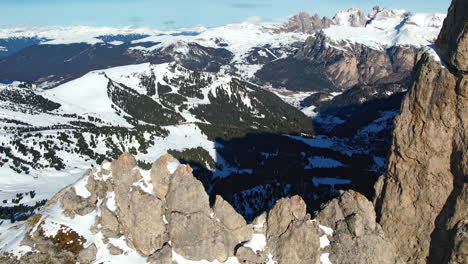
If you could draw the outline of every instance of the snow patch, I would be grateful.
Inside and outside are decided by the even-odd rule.
[[[319,227],[326,235],[331,236],[332,236],[334,232],[332,228],[325,226],[319,224]]]
[[[81,197],[86,199],[87,198],[91,196],[91,194],[87,188],[86,185],[87,185],[89,176],[86,176],[84,177],[74,184],[73,188],[74,188],[76,194]]]
[[[322,249],[330,245],[330,242],[327,236],[328,235],[322,235],[320,238],[320,248],[322,248]]]
[[[344,166],[342,163],[333,159],[320,156],[316,156],[308,158],[309,162],[309,163],[306,167],[307,169],[312,168],[334,168]]]
[[[260,251],[264,251],[266,247],[267,244],[266,237],[264,234],[253,234],[252,237],[252,239],[244,244],[242,245],[245,247],[251,248],[254,252]]]
[[[324,253],[320,255],[320,260],[322,264],[331,264],[333,263],[329,260],[329,256],[330,254],[328,253]]]
[[[166,166],[168,171],[169,171],[170,174],[172,174],[176,171],[180,164],[180,162],[176,161],[171,161],[169,162],[168,162]]]
[[[107,192],[107,201],[106,205],[109,210],[113,212],[115,212],[117,208],[116,205],[115,196],[115,192]]]

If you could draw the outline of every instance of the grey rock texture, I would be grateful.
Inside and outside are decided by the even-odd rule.
[[[169,231],[173,248],[177,252],[188,259],[197,260],[205,259],[212,261],[216,259],[220,261],[224,261],[229,257],[234,255],[234,248],[239,244],[250,239],[252,235],[252,229],[238,213],[226,202],[221,197],[217,197],[213,210],[209,207],[209,198],[204,189],[202,184],[191,175],[192,169],[188,166],[182,165],[176,170],[172,176],[167,195],[167,211],[169,222]]]
[[[460,264],[464,263],[468,263],[468,221],[466,221],[458,224],[455,230],[454,242],[453,245],[452,252],[449,263]]]
[[[468,71],[468,21],[467,17],[468,9],[468,1],[458,0],[456,1],[452,1],[448,11],[448,15],[444,23],[435,45],[444,62],[454,68],[465,73],[465,75]]]
[[[467,2],[454,0],[437,42],[437,46],[444,62],[449,64],[448,69],[430,55],[424,55],[416,67],[414,83],[403,102],[401,113],[396,117],[392,146],[386,178],[382,178],[376,185],[377,198],[375,202],[378,220],[386,234],[396,247],[399,255],[406,261],[413,263],[449,263],[451,255],[457,255],[455,244],[455,228],[459,223],[466,222],[468,215],[467,177],[468,173],[468,79],[466,73],[466,42],[466,23],[468,16],[466,9]]]
[[[367,25],[368,19],[364,13],[358,8],[351,8],[347,10],[348,11],[338,13],[333,19],[334,23],[340,25],[349,25],[353,27],[363,27]]]
[[[268,258],[264,252],[254,252],[251,248],[243,247],[239,247],[236,252],[236,256],[238,259],[240,263],[253,264],[262,264],[267,262]]]
[[[150,256],[148,260],[150,264],[171,264],[173,263],[172,258],[172,248],[167,244]]]
[[[170,155],[165,155],[160,157],[157,161],[153,163],[150,175],[153,183],[153,187],[156,194],[160,199],[165,199],[170,184],[171,174],[167,168],[167,164],[171,162],[178,163],[176,159]]]
[[[318,228],[314,222],[310,221],[310,216],[306,212],[306,205],[300,196],[295,196],[291,198],[284,198],[278,201],[272,210],[268,213],[267,222],[267,230],[266,235],[269,249],[272,254],[274,259],[279,263],[286,264],[319,263],[319,233]]]
[[[134,248],[141,256],[148,257],[149,263],[172,263],[172,250],[189,260],[216,260],[223,262],[235,254],[235,248],[240,244],[251,239],[253,228],[225,201],[221,197],[217,197],[214,207],[210,209],[209,198],[201,183],[193,175],[190,166],[182,165],[170,155],[163,156],[155,162],[147,176],[143,177],[134,157],[128,153],[124,153],[119,159],[113,161],[109,171],[100,169],[87,172],[82,180],[87,180],[86,187],[90,194],[87,198],[77,195],[75,187],[67,187],[53,198],[45,208],[58,204],[65,214],[70,218],[96,212],[95,222],[90,231],[94,233],[102,232],[105,241],[124,236],[129,247]],[[23,240],[22,244],[34,248],[36,252],[25,257],[21,261],[36,263],[44,263],[44,259],[49,259],[54,263],[67,263],[72,260],[78,260],[82,263],[92,263],[96,257],[97,250],[95,245],[83,248],[87,241],[67,225],[62,225],[56,235],[48,236],[43,229],[47,217],[39,214],[30,219],[26,226],[32,231]],[[106,247],[112,255],[125,254],[123,250],[109,242]],[[168,168],[169,162],[175,162],[177,169],[171,174]]]
[[[85,264],[89,264],[96,260],[97,248],[93,243],[92,245],[87,248],[83,249],[78,255],[78,261],[81,263]]]
[[[352,264],[369,263],[374,263],[397,264],[404,263],[397,255],[393,244],[386,239],[380,225],[376,223],[376,218],[373,204],[362,195],[353,191],[348,191],[343,193],[340,197],[331,201],[317,214],[316,219],[320,224],[328,227],[334,230],[333,236],[329,237],[330,246],[324,249],[330,253],[329,258],[332,263]]]
[[[312,16],[305,12],[301,12],[293,16],[280,28],[279,32],[299,32],[307,34],[311,34],[321,29],[329,27],[335,23],[330,19],[326,17],[321,18],[316,14]]]
[[[318,32],[313,36],[309,37],[306,41],[303,46],[294,57],[298,59],[305,59],[313,62],[320,66],[330,80],[342,89],[346,89],[358,84],[374,84],[391,83],[401,81],[409,77],[417,59],[418,49],[409,47],[393,47],[387,50],[375,50],[360,44],[344,43],[334,43],[335,46],[342,46],[346,48],[342,49],[337,49],[329,45],[332,41],[322,32]]]

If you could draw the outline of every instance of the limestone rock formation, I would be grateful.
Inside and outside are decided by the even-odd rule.
[[[434,55],[425,54],[416,67],[414,84],[404,99],[400,114],[396,118],[391,152],[386,178],[381,178],[376,185],[377,198],[375,202],[378,220],[386,234],[396,247],[399,255],[406,261],[413,263],[449,263],[450,257],[457,259],[464,251],[463,246],[453,246],[459,238],[456,227],[468,219],[468,197],[467,192],[468,164],[468,76],[466,72],[467,44],[466,40],[468,36],[466,28],[468,19],[467,2],[462,0],[453,0],[436,46],[441,58]]]
[[[306,204],[298,195],[291,198],[284,198],[278,201],[272,210],[268,213],[267,224],[267,230],[266,235],[269,247],[273,255],[275,260],[279,263],[287,264],[318,263],[319,259],[319,232],[315,223],[310,220],[310,215],[306,214]]]
[[[97,254],[113,256],[127,254],[132,251],[142,257],[148,257],[149,263],[172,263],[172,251],[185,258],[191,260],[225,261],[234,255],[236,246],[251,239],[253,228],[225,201],[221,197],[217,197],[214,209],[210,208],[208,196],[201,183],[192,174],[190,166],[182,165],[170,155],[163,156],[154,163],[151,171],[145,171],[138,168],[134,157],[128,153],[124,153],[120,158],[110,163],[106,162],[96,169],[88,171],[76,184],[61,191],[47,204],[43,214],[39,214],[31,218],[25,225],[27,233],[20,245],[31,248],[31,252],[22,258],[20,263],[35,262],[43,263],[47,258],[54,263],[68,263],[76,259],[83,263],[92,263],[96,258]]]
[[[444,23],[443,27],[436,42],[436,46],[438,51],[441,55],[445,63],[458,70],[467,73],[468,71],[468,20],[467,22],[468,4],[466,1],[461,0],[457,1],[453,1],[448,11],[448,15]]]
[[[309,60],[323,68],[330,80],[339,87],[346,89],[358,84],[375,84],[399,82],[409,77],[416,61],[418,49],[413,47],[393,47],[386,50],[378,50],[370,48],[360,44],[347,43],[336,43],[336,46],[346,48],[338,49],[329,44],[334,42],[328,38],[324,33],[320,31],[313,36],[308,38],[303,46],[295,56],[295,58]]]
[[[353,27],[363,27],[367,24],[368,19],[362,11],[358,8],[350,8],[349,10],[343,11],[338,12],[338,13],[333,19],[334,22],[339,25],[347,25]]]
[[[299,196],[278,200],[271,211],[260,215],[249,225],[223,197],[217,196],[212,209],[202,184],[193,175],[190,166],[182,165],[170,155],[161,156],[153,165],[150,172],[137,168],[135,158],[126,152],[121,157],[111,163],[106,162],[92,170],[88,170],[78,182],[63,189],[50,200],[40,214],[33,216],[25,223],[15,227],[19,233],[11,233],[22,239],[15,250],[25,250],[18,259],[8,255],[0,257],[0,263],[74,263],[78,261],[83,264],[108,263],[139,260],[143,263],[166,264],[202,260],[233,263],[262,264],[274,262],[284,264],[317,264],[330,258],[335,263],[372,263],[376,262],[393,264],[401,263],[396,256],[394,247],[386,240],[380,227],[375,221],[375,215],[372,204],[363,196],[351,191],[330,202],[314,220],[308,215],[305,201]],[[463,260],[466,246],[463,242],[464,227],[460,227],[457,243],[458,250],[451,258]]]
[[[350,191],[344,193],[338,198],[333,200],[323,207],[321,211],[317,214],[316,220],[321,224],[333,229],[333,235],[330,239],[330,245],[327,249],[330,254],[329,258],[332,263],[378,263],[395,264],[404,263],[398,256],[394,247],[386,238],[379,224],[376,223],[376,218],[373,204],[362,195],[356,192]]]
[[[314,16],[310,16],[308,13],[302,12],[292,17],[281,27],[280,32],[299,32],[307,34],[312,34],[320,29],[327,28],[334,24],[332,20],[326,17],[320,18],[316,13]]]

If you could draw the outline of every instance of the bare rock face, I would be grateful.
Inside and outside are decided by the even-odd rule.
[[[173,212],[177,212],[185,214],[197,213],[198,212],[209,215],[210,208],[209,203],[209,197],[200,181],[193,177],[192,170],[189,166],[179,166],[172,176],[166,199],[167,199],[167,203],[168,211]]]
[[[452,252],[450,260],[449,264],[450,263],[458,264],[467,263],[468,261],[468,222],[465,221],[458,224],[455,230],[455,234]]]
[[[468,23],[467,19],[468,7],[468,1],[458,0],[457,1],[453,1],[448,11],[448,15],[444,23],[441,31],[436,42],[436,47],[444,62],[462,72],[467,73],[468,71]]]
[[[330,246],[325,249],[330,253],[329,258],[332,263],[378,263],[395,264],[404,263],[397,255],[393,244],[386,239],[380,225],[376,223],[376,218],[373,204],[362,195],[356,192],[351,191],[347,191],[338,198],[333,200],[323,207],[321,211],[317,214],[316,220],[322,225],[332,228],[334,231],[333,235],[330,239]]]
[[[262,264],[267,262],[268,260],[267,256],[262,252],[257,252],[259,253],[254,252],[251,248],[243,247],[239,247],[236,252],[236,256],[238,259],[240,263],[253,264]]]
[[[172,246],[174,250],[186,258],[194,260],[199,260],[206,259],[210,261],[217,260],[224,262],[229,257],[234,255],[234,248],[239,244],[250,239],[252,235],[252,229],[238,213],[226,202],[221,197],[217,197],[213,211],[209,205],[209,198],[204,189],[202,183],[193,177],[190,166],[181,165],[172,176],[167,196],[167,213],[169,221],[169,231],[171,238]]]
[[[410,47],[393,47],[386,50],[376,50],[359,44],[345,43],[335,43],[331,40],[322,32],[317,32],[315,35],[308,38],[303,46],[294,57],[297,59],[306,59],[318,64],[327,73],[327,77],[331,80],[339,87],[346,89],[358,84],[377,84],[398,82],[409,78],[416,61],[418,49]],[[335,46],[339,47],[343,46],[345,48],[339,49],[335,48]]]
[[[466,44],[467,33],[466,24],[468,13],[466,9],[467,2],[454,0],[452,4],[437,43],[444,62],[449,63],[449,68],[443,67],[438,60],[429,55],[425,54],[416,67],[414,83],[403,102],[400,115],[396,118],[391,153],[386,178],[382,178],[376,185],[377,198],[375,202],[378,220],[386,234],[396,247],[399,255],[405,260],[412,263],[448,263],[450,256],[454,254],[455,226],[467,219],[468,198],[467,191],[468,159],[468,78],[466,74]]]
[[[235,255],[235,250],[238,245],[252,238],[253,228],[225,201],[218,196],[214,207],[210,209],[209,198],[201,183],[193,175],[190,166],[182,165],[170,155],[164,156],[154,163],[151,171],[144,171],[136,167],[136,160],[130,154],[126,153],[110,164],[106,164],[86,173],[78,184],[67,187],[61,191],[46,205],[44,210],[60,211],[64,216],[70,218],[69,222],[63,222],[62,218],[53,216],[49,213],[32,217],[26,224],[29,233],[24,237],[22,244],[36,250],[18,263],[49,263],[74,263],[73,260],[78,260],[82,263],[91,263],[95,260],[99,250],[94,244],[88,245],[90,240],[101,239],[100,243],[110,255],[126,255],[129,247],[143,257],[147,257],[149,263],[172,263],[172,250],[186,259],[197,261],[204,259],[223,262]],[[85,217],[88,233],[82,236],[83,227],[79,217]],[[128,247],[122,248],[113,242],[123,238]]]
[[[172,264],[172,248],[167,244],[150,256],[148,260],[149,262],[149,264]]]
[[[280,32],[298,32],[307,34],[311,34],[321,29],[330,27],[334,22],[330,19],[326,17],[320,18],[316,13],[314,16],[310,16],[308,13],[302,12],[292,17],[284,24],[280,30]]]
[[[340,11],[333,19],[334,23],[340,25],[345,25],[355,27],[363,27],[367,24],[368,19],[362,11],[358,8],[351,8],[346,11]]]
[[[125,234],[129,242],[144,256],[148,256],[160,248],[168,241],[165,224],[163,222],[163,202],[153,195],[145,192],[138,187],[134,186],[134,183],[143,180],[139,170],[135,169],[136,163],[135,158],[128,153],[125,153],[117,160],[113,162],[111,167],[113,179],[113,186],[115,194],[116,209],[116,216],[120,223],[121,232]]]
[[[278,263],[288,264],[319,263],[319,239],[318,228],[314,222],[310,221],[310,216],[306,212],[306,205],[300,196],[295,196],[291,198],[284,198],[278,201],[272,210],[268,213],[267,222],[267,230],[266,235],[269,247],[271,252]]]
[[[179,163],[175,158],[170,155],[164,155],[159,158],[155,163],[154,161],[151,171],[151,177],[153,184],[154,191],[160,199],[165,199],[169,186],[171,177],[171,173],[168,168],[168,166],[174,166]]]

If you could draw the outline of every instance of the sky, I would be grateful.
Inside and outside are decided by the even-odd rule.
[[[302,11],[332,17],[337,11],[355,7],[361,8],[366,14],[374,6],[378,5],[382,7],[404,9],[414,13],[418,12],[431,13],[437,12],[446,13],[451,0],[239,0],[129,0],[0,0],[0,27],[64,26],[69,25],[152,27],[162,29],[168,29],[191,28],[199,26],[212,27],[249,20],[262,21],[274,21],[283,20],[292,15]]]

